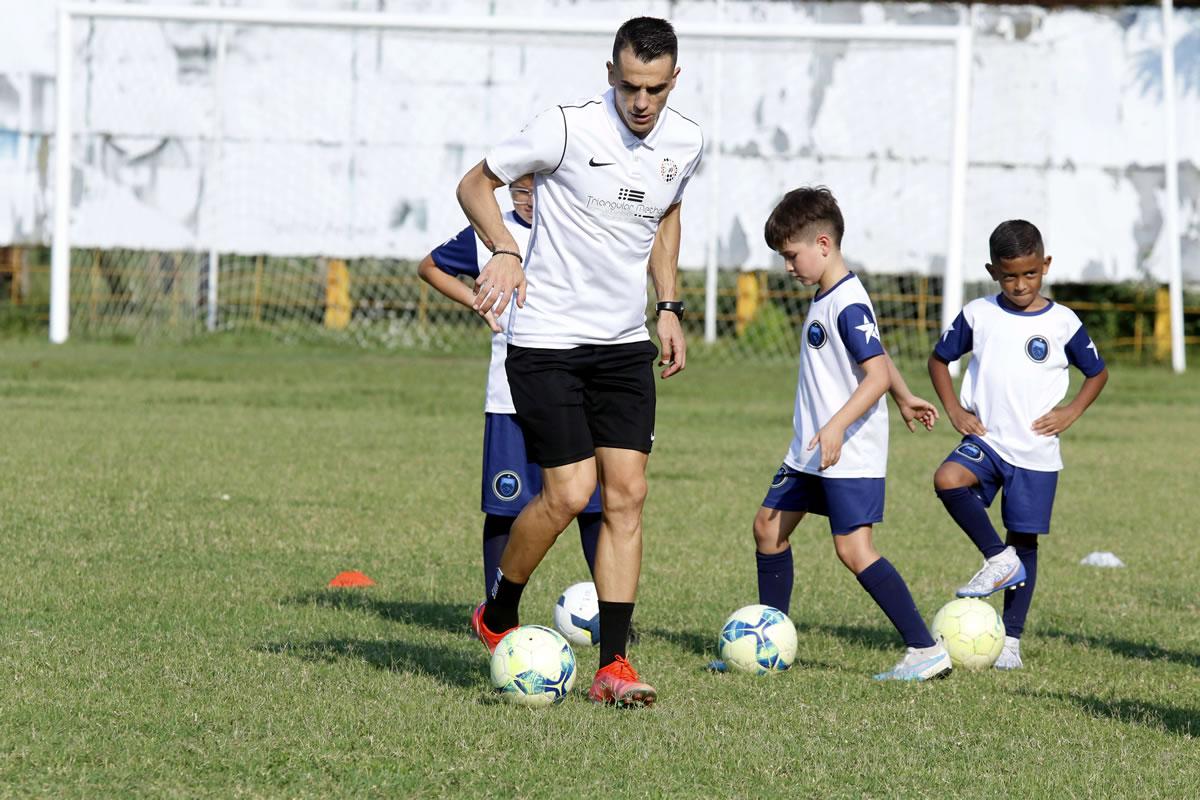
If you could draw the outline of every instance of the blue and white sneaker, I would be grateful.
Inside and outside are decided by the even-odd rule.
[[[914,681],[922,681],[946,677],[952,672],[952,661],[942,642],[938,641],[933,647],[923,648],[908,648],[905,657],[890,671],[875,675],[874,679],[880,681],[891,680]]]
[[[999,670],[1015,670],[1024,668],[1020,653],[1020,639],[1008,636],[1005,636],[1004,645],[1002,650],[993,667]]]
[[[728,665],[724,660],[718,659],[713,659],[705,665],[705,670],[716,673],[724,673],[728,671]]]
[[[983,598],[1002,590],[1024,585],[1026,578],[1026,571],[1024,566],[1013,547],[1009,546],[1004,551],[984,561],[983,565],[967,584],[956,590],[956,597],[970,597]]]

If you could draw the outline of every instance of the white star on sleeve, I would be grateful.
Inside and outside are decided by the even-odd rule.
[[[1089,339],[1089,343],[1086,349],[1091,349],[1096,359],[1099,360],[1098,350],[1091,339]]]
[[[944,343],[948,338],[948,337],[955,329],[953,323],[943,332],[941,339]]]
[[[864,344],[868,343],[873,338],[881,341],[878,332],[876,324],[870,321],[869,317],[864,314],[863,321],[864,323],[854,328],[864,333]]]

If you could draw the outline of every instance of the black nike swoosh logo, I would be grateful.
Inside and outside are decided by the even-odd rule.
[[[597,162],[593,156],[589,161],[589,166],[594,167],[598,167],[609,166],[615,164],[615,162]]]

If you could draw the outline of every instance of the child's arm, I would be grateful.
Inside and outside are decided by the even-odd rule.
[[[1097,374],[1086,378],[1075,398],[1067,405],[1055,408],[1033,422],[1032,429],[1037,434],[1046,436],[1057,435],[1065,431],[1081,416],[1100,394],[1108,379],[1108,369],[1104,368]]]
[[[896,367],[889,354],[885,353],[884,357],[887,361],[890,382],[889,391],[906,425],[911,432],[915,431],[914,420],[919,421],[926,430],[932,430],[938,417],[937,409],[933,404],[916,396],[909,390],[903,377]]]
[[[883,358],[875,357],[860,363],[865,376],[847,401],[814,436],[807,446],[808,451],[819,445],[821,458],[820,471],[838,463],[846,429],[873,407],[888,389],[890,382],[887,354]]]
[[[446,297],[462,305],[479,313],[474,307],[475,296],[472,290],[463,282],[441,270],[434,261],[431,255],[427,254],[418,266],[418,274],[420,278]],[[501,333],[502,329],[491,310],[480,315],[489,326],[494,333]]]
[[[936,356],[932,354],[928,361],[928,370],[934,388],[954,429],[964,436],[970,434],[981,436],[986,434],[986,429],[975,414],[962,408],[954,391],[953,383],[947,364]]]

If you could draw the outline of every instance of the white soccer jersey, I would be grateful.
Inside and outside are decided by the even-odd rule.
[[[967,304],[941,338],[933,355],[948,364],[969,352],[973,353],[961,386],[960,401],[963,408],[976,413],[987,432],[982,438],[1003,459],[1014,466],[1037,471],[1062,470],[1059,437],[1038,435],[1032,429],[1033,422],[1054,408],[1065,396],[1069,386],[1068,364],[1076,366],[1089,378],[1104,370],[1104,362],[1075,312],[1053,302],[1038,312],[1028,313],[1010,309],[999,294],[975,300]]]
[[[882,478],[886,476],[888,437],[887,406],[883,397],[865,414],[848,427],[838,463],[820,471],[820,448],[806,449],[816,434],[845,404],[866,375],[860,365],[867,360],[884,354],[871,301],[861,282],[852,272],[826,292],[819,292],[814,296],[805,319],[794,413],[794,436],[784,463],[794,469],[831,478]]]
[[[464,275],[475,279],[492,255],[475,233],[470,225],[454,237],[432,251],[431,256],[435,264],[443,271],[453,276]],[[515,410],[505,368],[505,361],[507,353],[507,335],[503,332],[493,335],[485,404],[485,412],[492,413],[514,414]],[[526,249],[531,227],[513,211],[504,215],[505,225],[522,251]],[[516,306],[511,302],[501,320],[502,327],[507,328],[511,323],[512,311]]]
[[[561,349],[586,344],[617,344],[649,340],[645,319],[648,259],[660,220],[669,207],[680,201],[686,184],[700,163],[703,142],[699,126],[669,107],[664,109],[654,129],[642,139],[630,132],[617,112],[612,90],[579,105],[554,107],[538,116],[524,130],[489,151],[485,161],[495,175],[509,183],[526,174],[534,172],[537,199],[533,230],[524,262],[527,290],[525,306],[515,310],[508,340],[518,346]]]

